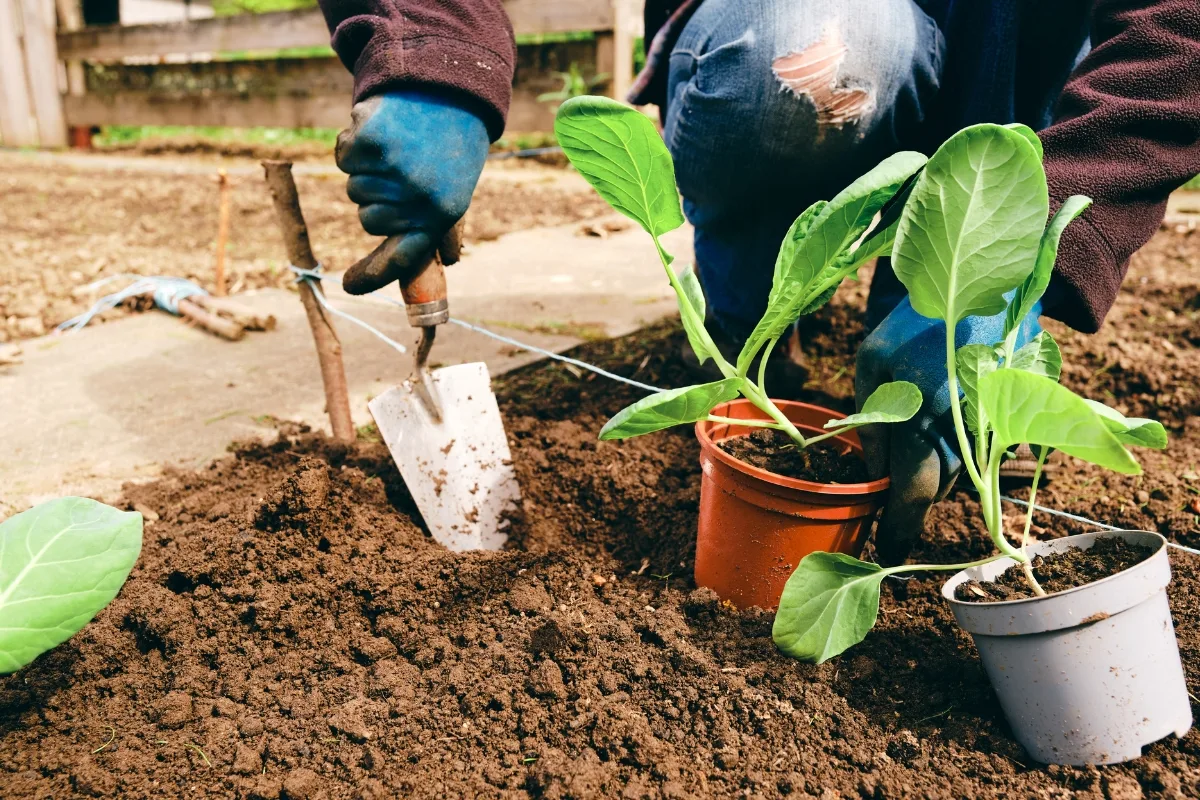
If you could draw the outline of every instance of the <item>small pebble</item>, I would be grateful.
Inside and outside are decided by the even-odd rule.
[[[591,578],[593,583],[597,588],[602,587],[606,585],[607,581],[604,577],[598,574],[593,574]]]
[[[1137,491],[1135,496],[1138,503],[1144,505],[1149,502],[1150,498],[1149,492],[1142,490]]]

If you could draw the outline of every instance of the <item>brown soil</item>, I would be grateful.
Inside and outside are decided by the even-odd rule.
[[[1100,539],[1089,549],[1071,549],[1066,552],[1034,557],[1032,564],[1035,580],[1048,595],[1061,592],[1101,580],[1130,568],[1152,556],[1155,552],[1152,548],[1130,544],[1120,539]],[[956,599],[966,602],[993,602],[1031,598],[1037,596],[1029,585],[1021,567],[1014,566],[1002,573],[995,581],[987,582],[968,581],[956,587]]]
[[[125,274],[186,277],[212,290],[218,209],[217,168],[228,167],[231,172],[231,227],[227,250],[228,281],[232,293],[268,287],[295,290],[277,230],[272,203],[256,161],[95,155],[60,161],[46,154],[0,153],[0,343],[38,336],[89,307],[99,295],[128,285],[120,279],[100,292],[87,292],[81,288],[95,280]],[[466,246],[515,230],[587,220],[610,213],[604,202],[578,175],[559,169],[504,162],[487,167],[467,218]],[[356,208],[345,196],[345,176],[335,170],[327,174],[297,174],[297,184],[316,255],[329,272],[345,269],[379,244],[359,227]],[[130,313],[119,307],[101,316],[100,321]]]
[[[725,452],[750,465],[786,477],[828,484],[848,484],[866,482],[868,477],[865,463],[847,447],[825,442],[800,449],[784,432],[763,428],[749,434],[723,440],[717,444]]]
[[[119,598],[80,634],[16,675],[0,679],[0,795],[7,799],[56,797],[323,798],[412,797],[1186,798],[1200,796],[1200,731],[1158,743],[1132,764],[1097,768],[1038,767],[1013,741],[968,636],[960,632],[939,593],[944,575],[884,581],[878,626],[861,645],[819,667],[785,659],[771,644],[769,613],[732,611],[691,579],[699,478],[696,441],[689,430],[674,430],[618,443],[595,440],[604,419],[637,397],[636,390],[538,365],[497,382],[525,502],[508,551],[454,556],[430,542],[383,447],[365,440],[347,449],[308,434],[284,431],[277,444],[244,448],[216,465],[127,489],[124,505],[150,514],[142,557]],[[1045,504],[1200,545],[1200,424],[1197,420],[1200,350],[1185,336],[1197,323],[1200,279],[1178,261],[1196,262],[1198,237],[1161,234],[1136,260],[1109,326],[1096,337],[1062,334],[1068,383],[1136,414],[1161,415],[1173,440],[1166,453],[1143,453],[1144,476],[1113,475],[1067,459],[1043,497]],[[853,377],[842,372],[858,342],[863,289],[851,285],[812,321],[804,340],[814,377],[801,398],[849,411]],[[587,345],[582,356],[659,385],[686,385],[679,333],[661,327],[631,338]],[[935,508],[915,559],[949,562],[980,558],[991,550],[972,496],[959,491]],[[1200,561],[1173,555],[1174,580],[1169,591],[1191,692],[1200,692]],[[1084,526],[1037,516],[1040,535],[1084,532]]]

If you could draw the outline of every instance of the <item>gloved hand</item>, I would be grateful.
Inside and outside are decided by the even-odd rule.
[[[489,135],[484,121],[449,95],[415,88],[373,96],[353,106],[351,127],[339,133],[336,150],[338,168],[350,175],[347,186],[348,197],[359,206],[360,222],[368,234],[393,237],[403,233],[383,272],[354,276],[346,274],[345,288],[356,295],[372,291],[426,266],[449,229],[466,213],[489,150]]]
[[[963,468],[952,420],[946,365],[945,323],[917,314],[906,296],[865,340],[857,353],[856,396],[860,404],[881,384],[898,379],[913,382],[919,387],[925,400],[919,413],[906,423],[867,426],[859,429],[872,479],[891,474],[891,491],[877,530],[876,545],[880,561],[887,565],[901,564],[923,532],[927,510],[946,495]],[[956,346],[997,343],[1003,339],[1005,312],[989,317],[968,317],[960,322],[955,333]],[[1021,323],[1016,343],[1019,348],[1040,332],[1040,302]]]

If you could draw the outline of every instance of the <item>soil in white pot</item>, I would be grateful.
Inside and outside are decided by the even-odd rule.
[[[1089,549],[1074,549],[1033,558],[1033,569],[1036,579],[1048,595],[1096,582],[1130,568],[1150,557],[1155,551],[1148,547],[1132,544],[1117,538],[1099,540]],[[967,581],[956,587],[955,598],[961,601],[980,603],[1017,600],[1035,597],[1020,566],[1012,566],[993,581],[987,582]]]

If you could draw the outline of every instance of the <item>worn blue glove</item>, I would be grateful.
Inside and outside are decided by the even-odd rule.
[[[866,339],[857,354],[855,390],[859,405],[882,383],[899,380],[915,382],[925,398],[920,412],[906,423],[866,426],[858,431],[865,450],[869,472],[875,478],[891,474],[890,493],[875,538],[879,561],[888,565],[901,563],[922,533],[929,508],[947,494],[963,467],[952,422],[946,365],[946,335],[944,322],[918,315],[906,296]],[[968,317],[960,322],[955,332],[956,346],[999,343],[1004,337],[1005,312],[989,317]],[[1039,302],[1019,326],[1017,346],[1022,346],[1041,331]]]
[[[336,150],[338,168],[350,175],[347,186],[348,197],[359,206],[360,224],[371,235],[392,237],[387,244],[389,252],[371,271],[348,272],[344,283],[349,293],[364,294],[415,272],[427,264],[446,235],[467,210],[488,153],[489,139],[485,121],[449,95],[423,90],[411,89],[373,96],[353,106],[351,127],[339,134]]]

